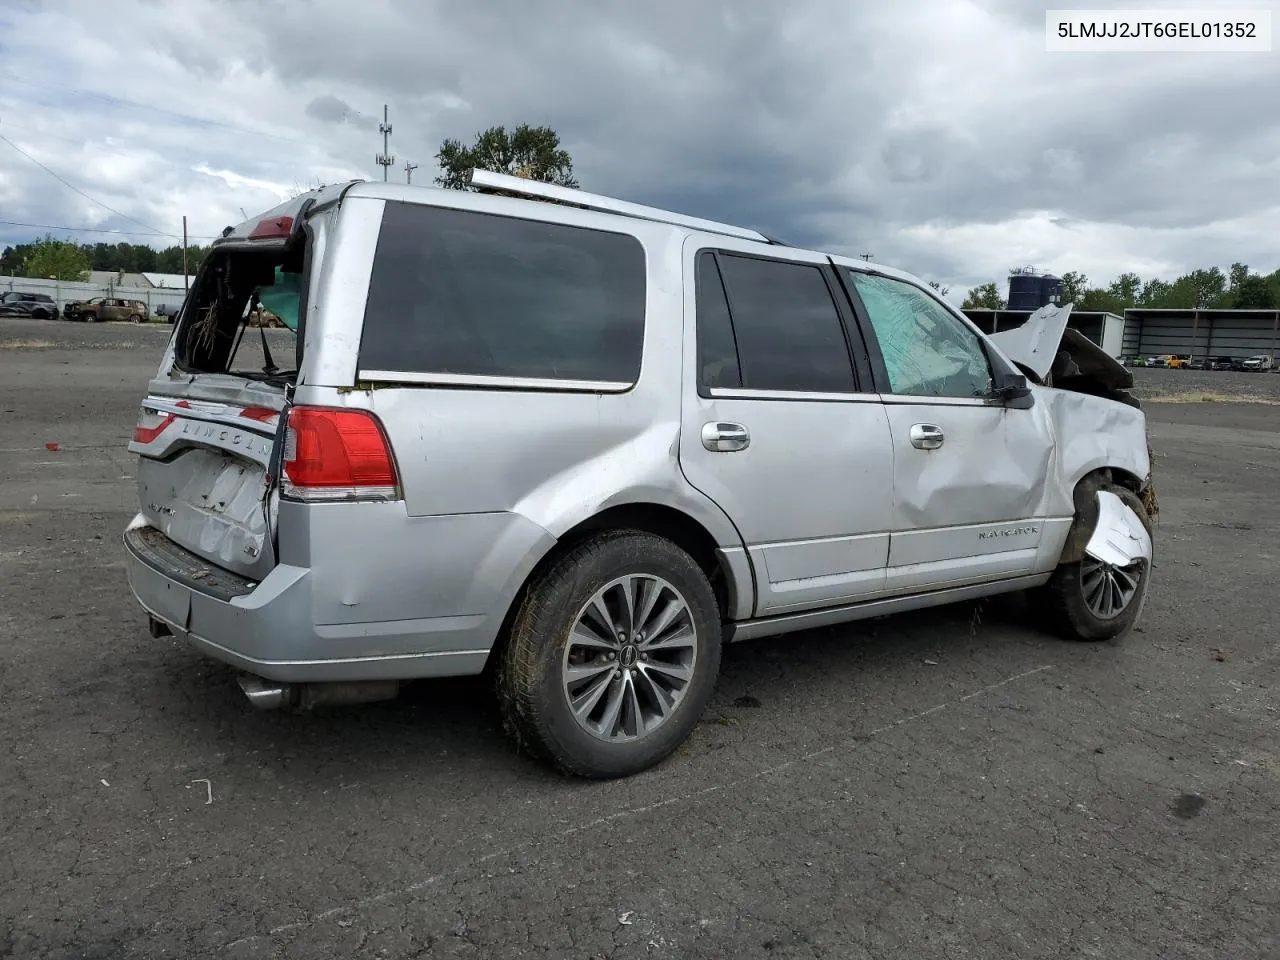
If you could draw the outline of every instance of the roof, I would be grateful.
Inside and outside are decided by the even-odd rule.
[[[146,283],[155,288],[184,289],[188,281],[183,275],[151,272],[144,272],[139,275],[145,279]]]

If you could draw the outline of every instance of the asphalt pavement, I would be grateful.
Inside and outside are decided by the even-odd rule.
[[[152,640],[125,583],[120,534],[135,510],[134,465],[125,448],[143,390],[171,328],[0,321],[0,958],[610,957],[931,958],[1256,958],[1280,956],[1280,617],[1276,612],[1280,523],[1280,375],[1137,370],[1142,394],[1188,400],[1148,403],[1160,506],[1155,579],[1142,626],[1122,645],[1069,644],[1034,631],[1016,600],[991,601],[729,647],[713,707],[690,741],[662,766],[626,781],[596,784],[562,778],[513,751],[479,680],[422,682],[397,701],[299,716],[252,712],[228,671],[171,638]]]

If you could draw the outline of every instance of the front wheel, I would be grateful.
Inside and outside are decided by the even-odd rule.
[[[142,317],[138,314],[134,313],[129,315],[128,319],[130,323],[134,324],[138,324],[142,322]]]
[[[1151,562],[1143,558],[1126,564],[1108,563],[1087,553],[1079,560],[1059,565],[1048,584],[1038,592],[1037,600],[1051,627],[1068,638],[1083,641],[1120,640],[1133,628],[1142,612],[1150,580]],[[1152,523],[1142,502],[1131,490],[1112,484],[1103,484],[1097,491],[1114,494],[1141,522],[1148,536],[1152,536]]]
[[[531,585],[514,619],[497,671],[498,695],[506,729],[521,746],[565,772],[594,779],[617,778],[637,773],[662,761],[687,739],[709,702],[720,667],[721,627],[718,607],[709,580],[695,561],[671,541],[641,531],[623,531],[596,537],[572,549]]]

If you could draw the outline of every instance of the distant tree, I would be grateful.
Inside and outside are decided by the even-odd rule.
[[[1005,303],[1000,294],[996,283],[990,282],[970,288],[962,304],[962,309],[988,309],[997,310],[1004,309]]]
[[[1232,306],[1238,309],[1272,309],[1277,305],[1272,288],[1267,278],[1256,274],[1249,274],[1234,285],[1234,294]]]
[[[1227,278],[1219,268],[1215,266],[1208,269],[1198,269],[1185,276],[1195,293],[1195,301],[1191,306],[1201,309],[1206,309],[1224,306],[1228,302],[1227,289]]]
[[[1250,276],[1248,265],[1237,262],[1233,262],[1228,271],[1228,289],[1234,298],[1238,293],[1241,286]]]
[[[1122,273],[1108,288],[1110,294],[1126,307],[1136,306],[1138,301],[1142,286],[1142,280],[1136,273]]]
[[[1122,314],[1127,304],[1118,296],[1109,289],[1092,288],[1085,291],[1078,300],[1074,301],[1074,309],[1084,311],[1098,311]]]
[[[1061,276],[1060,299],[1063,304],[1076,303],[1084,294],[1088,287],[1088,278],[1082,273],[1075,271],[1068,271]]]
[[[1137,299],[1137,305],[1143,307],[1164,307],[1172,289],[1172,285],[1164,280],[1153,279],[1143,283]]]
[[[476,135],[474,145],[468,146],[457,140],[446,138],[436,156],[442,173],[434,179],[439,186],[454,189],[469,189],[468,174],[474,168],[523,177],[574,189],[579,185],[573,174],[573,164],[569,153],[561,147],[558,134],[548,126],[533,127],[522,124],[509,131],[503,126],[492,127]]]
[[[23,268],[26,275],[31,277],[52,278],[62,281],[79,281],[87,278],[90,268],[90,260],[81,246],[72,242],[59,240],[46,235],[46,238],[32,245],[32,250],[25,258]]]
[[[950,293],[950,288],[943,285],[937,281],[928,281],[928,285],[940,295],[938,296],[945,297]]]

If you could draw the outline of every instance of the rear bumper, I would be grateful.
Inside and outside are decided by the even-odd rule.
[[[309,683],[473,675],[483,671],[502,613],[325,624],[316,622],[315,610],[325,608],[326,598],[316,588],[312,569],[280,564],[256,585],[212,566],[167,539],[139,517],[125,533],[126,563],[131,591],[144,610],[209,656],[266,679],[290,683]]]

